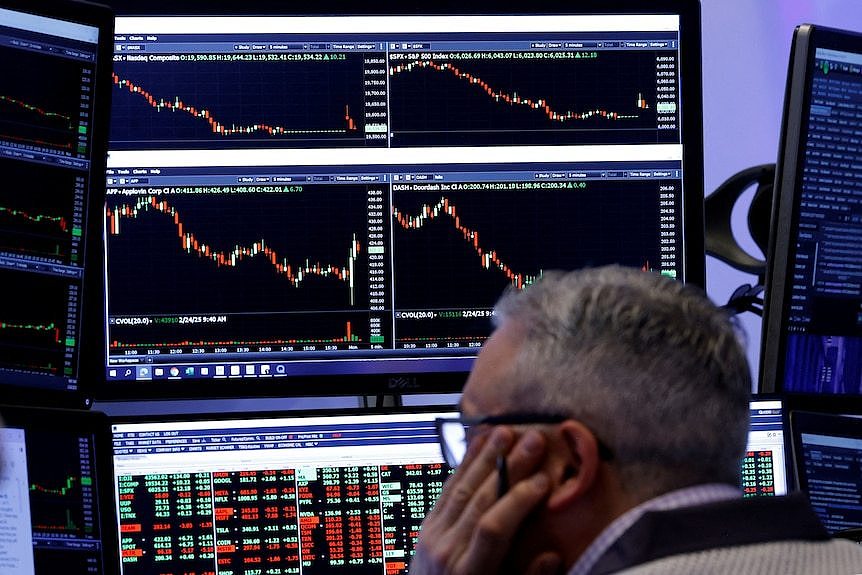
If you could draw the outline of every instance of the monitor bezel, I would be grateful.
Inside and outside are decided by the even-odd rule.
[[[327,409],[311,409],[245,412],[241,411],[234,412],[165,414],[161,415],[152,414],[140,415],[120,415],[108,417],[108,432],[112,440],[109,450],[112,464],[114,459],[113,446],[114,425],[169,423],[210,422],[208,421],[227,422],[233,420],[249,421],[281,418],[299,420],[306,418],[347,417],[402,415],[413,416],[436,413],[458,413],[458,407],[451,405],[426,405],[418,407],[405,407],[401,406],[387,407]],[[117,475],[113,473],[111,489],[113,494],[117,487]],[[116,521],[115,531],[119,531],[119,519],[115,517]],[[444,462],[443,454],[440,452],[440,463]]]
[[[0,425],[25,429],[25,434],[30,431],[90,434],[94,439],[93,451],[97,477],[96,482],[99,511],[97,515],[99,519],[105,575],[119,573],[120,566],[119,543],[117,531],[116,505],[113,486],[114,482],[112,439],[107,417],[103,412],[40,407],[9,405],[0,405]],[[42,453],[38,457],[50,457],[50,454]]]
[[[683,136],[683,218],[685,282],[705,289],[703,151],[700,4],[694,0],[658,0],[646,6],[641,2],[623,0],[610,3],[590,0],[573,5],[557,0],[542,0],[519,12],[505,11],[500,4],[485,0],[469,4],[447,0],[418,7],[386,0],[376,0],[359,8],[331,0],[305,5],[289,5],[267,1],[214,5],[198,1],[186,2],[180,4],[156,1],[142,5],[127,1],[119,0],[111,3],[119,16],[249,16],[265,14],[282,16],[307,15],[335,16],[368,15],[415,16],[419,15],[568,14],[674,14],[680,17],[680,35],[684,48],[680,53],[679,71],[682,108],[680,118]],[[220,380],[193,379],[176,381],[107,381],[106,372],[108,367],[103,352],[99,357],[102,373],[98,376],[95,395],[99,400],[170,399],[287,396],[293,397],[392,394],[428,394],[460,392],[470,371],[394,371],[369,374],[331,374],[307,376],[294,376],[263,382],[259,379],[227,378]],[[422,363],[434,360],[415,360]]]
[[[91,360],[98,357],[104,346],[103,315],[103,226],[99,211],[105,200],[105,181],[101,175],[105,173],[107,159],[111,90],[111,76],[113,53],[114,14],[107,6],[88,2],[62,0],[35,3],[28,0],[0,0],[0,7],[26,13],[84,24],[99,28],[95,81],[92,94],[94,99],[91,150],[91,174],[88,198],[86,231],[83,261],[84,277],[80,297],[78,367],[77,390],[25,386],[0,383],[0,395],[7,404],[77,408],[91,408],[94,390],[99,377],[104,377],[103,371]]]
[[[790,410],[790,428],[792,439],[794,479],[799,490],[808,495],[808,484],[804,469],[802,433],[807,433],[854,438],[862,440],[862,418],[846,415],[847,411],[821,412],[816,412],[805,410]]]
[[[763,316],[759,376],[759,390],[764,393],[780,393],[792,400],[794,405],[802,404],[811,409],[829,409],[839,397],[846,409],[862,409],[862,394],[820,394],[785,391],[784,386],[788,332],[788,308],[791,298],[793,272],[790,268],[795,251],[796,238],[789,235],[798,228],[804,151],[808,129],[808,118],[815,52],[818,47],[862,53],[862,34],[803,23],[794,30],[789,59],[783,112],[774,186],[770,234],[765,281],[766,291]]]

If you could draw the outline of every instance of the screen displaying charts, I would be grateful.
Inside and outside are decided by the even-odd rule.
[[[273,574],[306,573],[358,573],[395,575],[406,573],[422,519],[435,503],[450,472],[442,460],[434,418],[454,416],[453,412],[441,413],[321,416],[225,417],[179,421],[132,421],[113,424],[115,476],[123,575],[210,573],[245,573],[250,569]]]
[[[251,384],[296,376],[464,374],[490,331],[493,305],[505,289],[525,289],[546,271],[618,263],[686,280],[693,260],[686,243],[687,195],[683,161],[680,16],[590,16],[213,18],[185,17],[117,18],[107,205],[104,214],[107,243],[106,380],[118,390],[143,382],[171,385],[222,378]]]
[[[3,573],[46,575],[57,573],[71,573],[93,575],[112,573],[116,570],[112,523],[113,513],[110,504],[110,489],[102,491],[101,474],[107,472],[101,465],[106,453],[98,450],[109,447],[101,444],[107,431],[107,422],[101,431],[96,431],[95,416],[70,412],[26,410],[16,411],[1,407],[5,427],[0,427],[0,531],[3,535],[3,552],[0,556],[0,569]]]
[[[104,145],[93,141],[99,27],[0,8],[0,169],[5,183],[0,189],[0,277],[5,295],[0,306],[0,384],[46,391],[71,392],[79,389],[81,309],[88,237],[88,203],[92,186],[99,188],[101,175],[92,176],[95,147],[104,155]]]

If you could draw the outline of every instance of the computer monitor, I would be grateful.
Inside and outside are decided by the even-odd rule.
[[[786,415],[782,399],[757,398],[750,402],[750,429],[745,453],[742,463],[741,485],[744,497],[785,495],[789,492],[790,461],[788,455],[788,434],[785,424]]]
[[[533,4],[523,13],[471,13],[465,8],[442,12],[430,5],[425,15],[384,13],[373,2],[360,7],[314,4],[315,13],[290,16],[119,16],[116,22],[113,105],[105,219],[107,244],[105,395],[111,397],[255,393],[304,394],[457,391],[490,330],[492,305],[506,288],[525,289],[546,270],[616,263],[652,270],[695,284],[703,284],[702,171],[699,12],[697,2]]]
[[[774,196],[772,229],[766,283],[768,293],[765,307],[761,372],[762,390],[805,395],[809,405],[818,396],[842,397],[846,409],[848,400],[858,404],[862,396],[862,202],[859,195],[862,184],[862,146],[858,140],[862,125],[862,35],[804,24],[794,31]]]
[[[795,472],[800,489],[806,493],[814,509],[829,532],[834,533],[845,530],[862,528],[862,419],[832,414],[792,411],[790,417]]]
[[[406,572],[422,519],[436,500],[449,471],[443,462],[434,418],[455,415],[451,412],[318,414],[203,415],[195,417],[134,419],[113,423],[114,461],[123,575],[144,575],[155,572],[191,573],[240,572],[249,566],[280,573],[334,569],[392,575]]]
[[[4,402],[79,405],[86,400],[85,383],[102,371],[85,357],[97,358],[100,347],[87,332],[101,333],[101,223],[98,210],[104,201],[104,181],[110,89],[110,70],[113,18],[108,9],[83,3],[0,0],[0,172],[5,183],[0,190],[0,281],[4,293],[0,307],[0,394]]]
[[[95,412],[0,406],[0,533],[2,537],[0,572],[9,575],[54,575],[58,573],[109,575],[116,573],[119,564],[115,525],[108,421],[103,414]]]

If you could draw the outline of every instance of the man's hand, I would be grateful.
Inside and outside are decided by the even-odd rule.
[[[498,572],[511,544],[513,537],[528,514],[544,502],[550,487],[548,477],[539,471],[546,452],[545,438],[536,430],[529,430],[515,443],[515,435],[511,429],[498,425],[487,438],[479,438],[471,444],[463,463],[448,481],[436,505],[423,522],[414,558],[410,566],[410,575],[461,575]],[[498,500],[496,462],[499,455],[506,456],[510,486],[508,492]],[[555,572],[559,566],[559,557],[546,554],[531,561],[530,572]]]

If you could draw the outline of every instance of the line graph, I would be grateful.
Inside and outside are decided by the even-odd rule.
[[[50,120],[58,120],[58,127],[64,128],[70,130],[75,129],[70,115],[57,112],[52,112],[20,100],[4,95],[0,94],[0,104],[26,111]]]
[[[28,457],[29,494],[34,534],[44,537],[74,537],[88,539],[98,538],[98,527],[94,477],[92,465],[93,450],[90,436],[46,431],[28,432],[28,448],[35,453],[51,454],[50,457]]]
[[[115,62],[113,80],[112,119],[110,137],[112,149],[159,149],[251,147],[327,147],[363,144],[365,124],[363,86],[364,79],[362,54],[345,54],[319,61],[269,61],[263,56],[260,61],[206,59],[206,55],[189,55],[193,59],[200,56],[201,61],[129,62]]]
[[[61,216],[52,216],[44,214],[33,214],[23,211],[10,208],[4,206],[0,206],[0,217],[5,216],[13,218],[19,218],[26,221],[37,224],[46,223],[55,224],[61,231],[66,232],[68,229],[68,223],[65,217]]]
[[[404,59],[390,59],[388,73],[390,81],[390,125],[393,146],[442,145],[525,145],[678,142],[678,132],[657,130],[657,88],[656,51],[592,52],[590,57],[581,57],[580,53],[484,52],[457,52]]]
[[[15,338],[14,332],[19,332],[31,337],[36,335],[45,334],[57,344],[62,344],[60,329],[55,323],[45,324],[35,324],[13,323],[0,321],[0,330],[8,330]]]
[[[68,370],[74,370],[76,361],[71,360],[67,366],[65,355],[67,347],[77,344],[74,338],[67,339],[67,323],[70,280],[27,272],[0,270],[0,282],[4,287],[4,296],[0,301],[0,368],[30,373],[52,375],[66,375]]]
[[[72,475],[74,476],[67,476],[65,480],[57,487],[53,487],[32,483],[29,488],[31,492],[37,492],[51,495],[64,496],[74,489],[79,487],[81,485],[92,485],[92,477],[81,477]]]
[[[0,251],[25,256],[35,256],[66,264],[78,262],[73,250],[82,237],[82,224],[75,222],[76,196],[82,196],[85,184],[84,176],[68,170],[48,165],[29,164],[12,160],[0,159],[0,170],[14,185],[0,187]]]
[[[82,99],[82,92],[78,90],[57,90],[56,86],[81,86],[83,73],[86,65],[76,61],[35,52],[2,46],[0,50],[0,140],[34,149],[64,153],[68,155],[86,152],[86,144],[79,142]],[[39,74],[30,72],[38,70]]]

